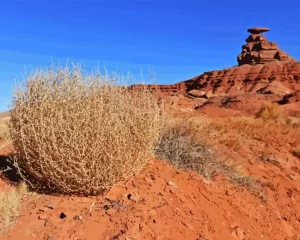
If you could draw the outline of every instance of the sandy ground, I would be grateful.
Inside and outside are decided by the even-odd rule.
[[[133,239],[240,239],[296,239],[300,231],[300,180],[292,180],[281,170],[274,166],[256,162],[253,168],[257,176],[261,175],[269,185],[265,189],[266,193],[265,200],[255,196],[242,187],[237,187],[221,177],[211,182],[205,180],[198,175],[179,171],[168,164],[154,159],[149,164],[143,171],[131,181],[112,188],[106,195],[93,198],[65,197],[61,196],[56,197],[43,195],[30,198],[23,206],[19,219],[5,239]],[[62,213],[67,217],[61,218]]]

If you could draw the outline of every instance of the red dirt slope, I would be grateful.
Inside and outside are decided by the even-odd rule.
[[[161,161],[153,160],[145,170],[126,184],[113,187],[106,195],[95,198],[62,197],[40,196],[36,198],[32,198],[24,206],[17,223],[9,233],[6,239],[75,239],[80,240],[106,239],[143,240],[152,239],[171,240],[180,239],[223,240],[270,239],[274,240],[295,239],[300,232],[300,179],[292,180],[287,177],[275,166],[258,163],[255,167],[257,172],[264,172],[264,180],[272,180],[265,201],[253,195],[244,188],[233,185],[221,178],[209,183],[205,181],[199,176],[176,170],[171,166]],[[59,218],[62,212],[67,216],[63,219]]]

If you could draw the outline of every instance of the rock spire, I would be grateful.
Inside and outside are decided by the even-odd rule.
[[[267,41],[266,37],[260,33],[266,32],[270,30],[269,28],[262,28],[258,27],[256,28],[251,28],[247,30],[251,35],[246,39],[246,43],[242,47],[242,52],[237,56],[238,65],[251,64],[253,65],[258,64],[262,64],[274,61],[276,60],[280,61],[291,60],[295,60],[285,52],[279,49],[277,43]]]

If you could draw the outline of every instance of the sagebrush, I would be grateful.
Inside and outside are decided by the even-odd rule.
[[[14,94],[11,113],[10,132],[16,151],[16,163],[24,175],[36,180],[42,185],[63,193],[93,195],[111,186],[116,182],[132,175],[139,171],[146,163],[148,159],[153,153],[154,147],[158,139],[161,126],[162,110],[158,105],[151,93],[145,87],[136,91],[132,91],[127,87],[120,85],[121,81],[106,74],[102,75],[98,72],[86,74],[79,66],[56,69],[42,70],[37,71],[19,86]]]

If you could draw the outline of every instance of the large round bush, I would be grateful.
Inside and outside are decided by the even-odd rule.
[[[160,109],[151,93],[142,88],[137,91],[132,91],[116,82],[114,78],[99,73],[86,75],[80,68],[74,67],[70,69],[66,68],[56,70],[37,71],[18,87],[14,95],[11,114],[10,132],[16,152],[16,162],[25,176],[29,176],[42,186],[49,186],[62,193],[93,195],[109,187],[116,182],[133,175],[142,168],[153,153],[154,147],[158,139],[161,122],[161,113]]]

